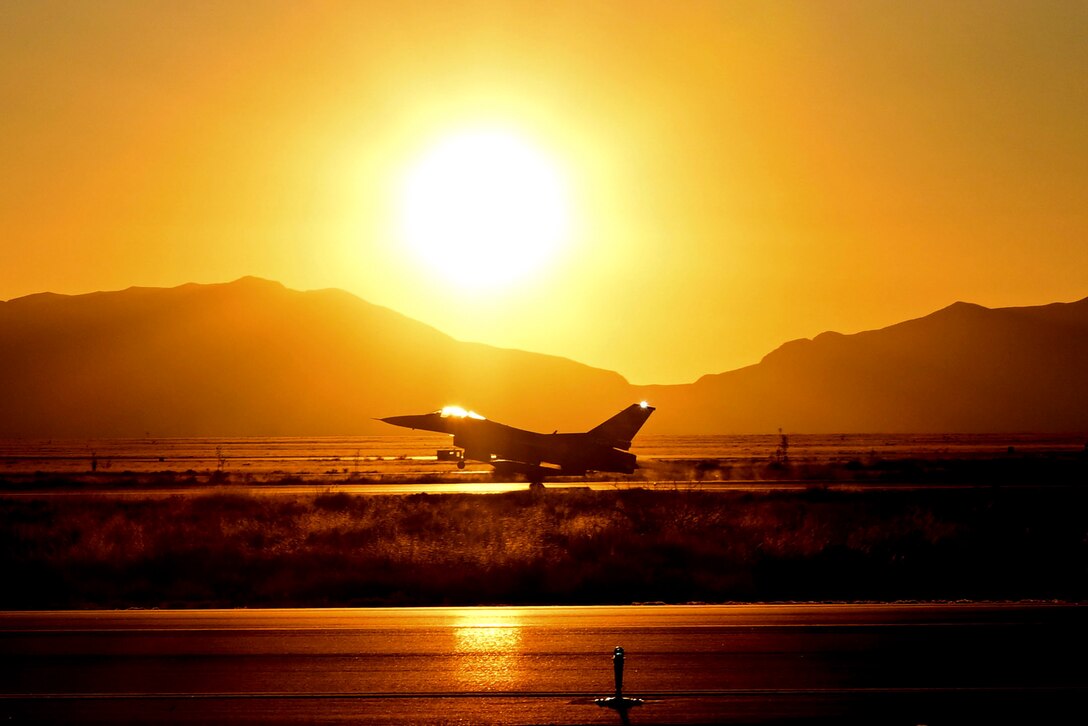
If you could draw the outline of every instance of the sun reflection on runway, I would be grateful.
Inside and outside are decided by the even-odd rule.
[[[454,628],[455,650],[457,657],[457,676],[459,684],[464,690],[487,690],[508,689],[518,682],[520,675],[521,623],[516,610],[482,609],[466,609],[458,613]]]

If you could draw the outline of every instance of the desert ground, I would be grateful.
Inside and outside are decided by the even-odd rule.
[[[646,437],[638,451],[644,466],[633,475],[561,480],[540,490],[515,481],[493,494],[470,493],[490,476],[482,466],[459,470],[434,455],[444,438],[5,442],[0,462],[3,569],[18,586],[5,589],[0,608],[269,607],[817,601],[1083,600],[1088,594],[1088,526],[1081,515],[1088,501],[1088,458],[1079,437],[898,436],[842,437],[744,437]],[[388,482],[409,483],[405,494],[369,495]]]

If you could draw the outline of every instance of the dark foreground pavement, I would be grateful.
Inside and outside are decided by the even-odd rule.
[[[1043,604],[915,604],[907,605],[825,605],[367,609],[355,610],[0,612],[0,719],[13,723],[349,723],[362,724],[677,723],[1078,723],[1088,692],[1086,607]],[[646,701],[624,715],[595,705],[593,698],[613,692],[611,650],[618,644],[626,649],[625,693]]]

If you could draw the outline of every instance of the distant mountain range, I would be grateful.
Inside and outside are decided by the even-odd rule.
[[[959,302],[922,318],[851,335],[829,332],[784,344],[755,365],[725,373],[709,375],[688,386],[648,387],[641,394],[661,402],[661,427],[676,432],[784,430],[802,432],[1088,432],[1088,298],[1074,303],[995,309]]]
[[[542,431],[587,429],[634,400],[647,399],[659,408],[644,430],[659,433],[865,432],[1088,432],[1088,300],[1033,307],[992,309],[960,302],[923,318],[853,335],[829,333],[784,344],[755,365],[681,385],[633,387],[618,374],[561,358],[456,341],[438,330],[338,290],[299,292],[260,278],[244,278],[228,284],[146,288],[72,296],[42,293],[0,303],[0,436],[53,437],[307,435],[396,433],[372,417],[429,411],[456,402],[501,421]]]

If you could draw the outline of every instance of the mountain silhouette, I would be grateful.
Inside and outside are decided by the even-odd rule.
[[[188,285],[170,289],[141,288],[74,296],[38,294],[0,304],[0,345],[7,353],[0,362],[0,381],[5,392],[0,408],[0,436],[145,436],[315,435],[353,433],[394,433],[371,417],[434,410],[448,403],[471,405],[500,420],[516,420],[541,427],[569,421],[589,427],[629,402],[629,387],[619,374],[591,368],[562,358],[457,341],[428,326],[339,290],[297,292],[270,281],[247,277],[228,284]]]
[[[71,296],[43,293],[0,303],[0,436],[48,437],[310,435],[396,433],[372,417],[425,412],[456,402],[497,420],[537,430],[586,430],[632,401],[646,398],[659,408],[644,430],[649,433],[767,433],[780,427],[791,432],[923,432],[1088,431],[1088,300],[1033,307],[990,309],[960,302],[923,318],[853,335],[830,333],[787,343],[751,367],[704,377],[689,385],[631,386],[620,375],[557,357],[457,341],[433,328],[339,290],[299,292],[256,277],[230,283],[126,290]]]
[[[1088,432],[1088,302],[1087,298],[1075,303],[996,309],[960,302],[926,316],[877,330],[848,335],[830,332],[785,344],[763,358],[759,364],[721,374],[707,376],[688,386],[659,386],[642,389],[657,404],[661,427],[676,432],[789,430],[805,432]]]

